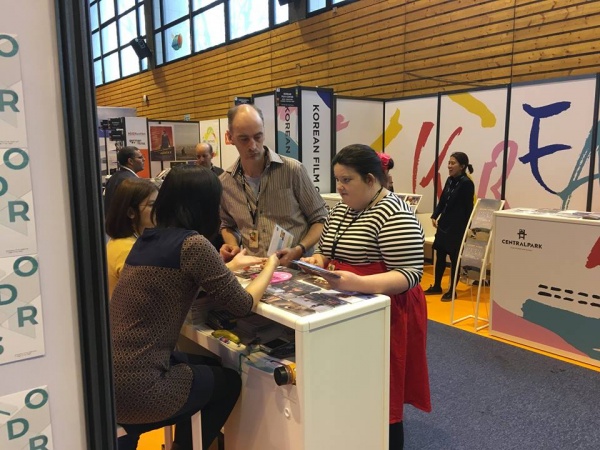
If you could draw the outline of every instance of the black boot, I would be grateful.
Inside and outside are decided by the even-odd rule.
[[[404,441],[403,422],[397,422],[399,423],[389,424],[389,450],[403,450]]]

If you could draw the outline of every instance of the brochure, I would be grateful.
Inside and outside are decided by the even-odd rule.
[[[290,247],[293,241],[294,237],[293,235],[280,226],[276,224],[274,229],[268,250],[266,255],[270,256],[280,250],[284,248]]]
[[[315,265],[311,264],[302,261],[296,260],[291,261],[296,264],[302,271],[315,275],[321,276],[327,279],[327,278],[331,279],[340,278],[340,275],[336,274],[333,272]]]

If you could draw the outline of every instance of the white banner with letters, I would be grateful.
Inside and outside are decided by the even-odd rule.
[[[48,390],[46,386],[36,388],[0,397],[0,449],[7,450],[40,449],[49,450],[53,449]]]

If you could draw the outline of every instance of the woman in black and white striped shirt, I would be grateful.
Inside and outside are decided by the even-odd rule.
[[[338,191],[343,200],[332,209],[325,225],[323,233],[313,256],[304,260],[308,262],[335,270],[341,277],[337,279],[326,277],[333,289],[384,294],[391,297],[390,408],[390,450],[403,448],[403,404],[408,403],[425,411],[431,410],[426,353],[426,338],[427,316],[425,297],[419,284],[423,271],[423,233],[420,225],[409,205],[384,188],[385,176],[381,162],[376,152],[368,146],[357,144],[343,148],[332,161]]]

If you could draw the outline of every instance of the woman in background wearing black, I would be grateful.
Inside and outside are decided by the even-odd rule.
[[[451,266],[451,273],[449,289],[442,297],[441,301],[452,301],[452,288],[457,281],[454,276],[458,262],[459,252],[463,237],[474,206],[474,183],[465,172],[473,173],[473,169],[466,154],[462,152],[455,152],[450,157],[448,163],[449,176],[446,182],[439,201],[431,217],[433,226],[437,229],[433,246],[436,253],[435,274],[434,283],[425,291],[426,295],[442,293],[441,281],[446,267],[446,258],[450,256]]]

